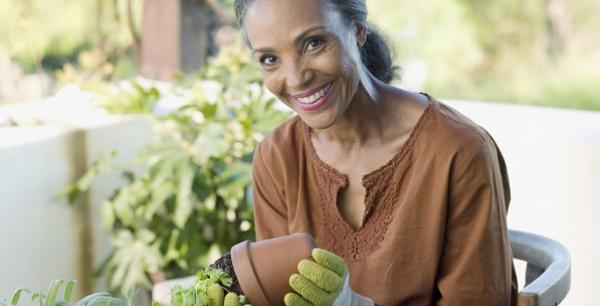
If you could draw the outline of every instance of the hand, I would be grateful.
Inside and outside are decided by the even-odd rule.
[[[238,295],[234,292],[230,292],[225,295],[225,291],[220,285],[215,283],[208,288],[209,306],[241,306],[240,299]],[[244,306],[253,306],[250,304],[244,304]]]
[[[290,292],[285,295],[284,300],[286,306],[338,306],[373,305],[372,301],[353,292],[349,286],[349,275],[347,266],[342,258],[324,249],[316,248],[311,253],[313,260],[303,260],[298,263],[298,272],[291,275],[289,280],[291,288],[296,292]]]

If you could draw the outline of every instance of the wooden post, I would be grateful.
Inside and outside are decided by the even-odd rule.
[[[178,72],[192,72],[202,67],[207,55],[208,45],[208,25],[206,11],[202,1],[196,0],[144,0],[142,31],[141,74],[147,77],[163,80],[169,80]]]

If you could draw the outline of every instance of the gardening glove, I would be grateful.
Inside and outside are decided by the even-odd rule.
[[[289,292],[284,297],[285,306],[373,306],[374,304],[372,300],[353,292],[349,286],[349,274],[344,259],[324,249],[316,248],[311,253],[313,260],[302,259],[298,265],[298,272],[291,275],[289,279],[289,283],[295,292]]]
[[[208,306],[241,306],[240,299],[238,295],[234,292],[230,292],[225,295],[225,292],[222,286],[216,283],[211,285],[208,289],[207,293],[209,300]],[[253,306],[250,304],[245,304],[242,306]]]

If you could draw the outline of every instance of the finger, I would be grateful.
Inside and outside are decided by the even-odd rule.
[[[320,288],[309,280],[300,274],[295,273],[289,278],[290,285],[293,289],[305,299],[311,303],[317,306],[329,306],[333,301],[333,295]]]
[[[318,248],[314,248],[311,253],[312,256],[318,264],[320,264],[335,272],[335,273],[341,277],[344,277],[347,271],[346,265],[343,259],[339,256],[331,252],[324,249]]]
[[[224,300],[224,291],[222,287],[218,284],[215,283],[208,288],[207,293],[209,300],[209,306],[223,306]]]
[[[287,293],[284,297],[284,302],[286,306],[313,306],[312,304],[296,293],[290,292],[291,293]]]
[[[240,306],[239,299],[238,295],[233,292],[229,292],[226,296],[225,294],[224,302],[223,306]]]
[[[299,262],[298,266],[298,270],[300,274],[317,285],[319,287],[329,292],[337,292],[342,289],[343,283],[343,279],[334,272],[330,270],[324,266],[317,263],[311,260],[304,259]]]

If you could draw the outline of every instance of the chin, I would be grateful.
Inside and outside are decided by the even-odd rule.
[[[332,115],[327,114],[311,115],[307,115],[302,113],[298,113],[301,120],[306,124],[313,129],[319,130],[323,130],[329,128],[334,125],[336,121],[336,117]]]

